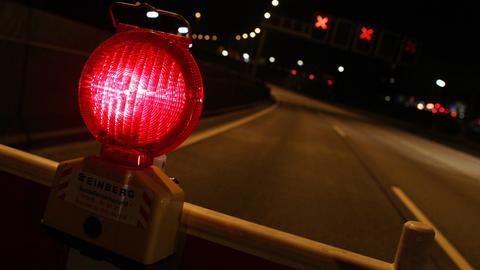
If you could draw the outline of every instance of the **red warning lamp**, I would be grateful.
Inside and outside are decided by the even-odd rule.
[[[292,69],[291,71],[291,75],[296,75],[297,74],[297,70],[296,69]]]
[[[151,165],[154,157],[167,153],[183,142],[193,129],[200,115],[203,101],[203,90],[201,74],[188,48],[189,40],[184,37],[123,24],[119,24],[115,35],[104,42],[91,54],[82,72],[79,83],[79,103],[82,116],[89,130],[102,145],[101,155],[106,158],[126,165],[143,167]]]
[[[314,80],[315,79],[315,75],[313,74],[309,74],[309,78],[310,80]]]
[[[328,79],[327,81],[327,85],[330,86],[334,85],[333,84],[333,80],[332,79]]]
[[[78,95],[81,114],[89,130],[102,145],[100,156],[89,156],[63,161],[58,165],[43,218],[43,224],[64,242],[81,250],[100,247],[107,253],[101,258],[121,266],[127,259],[143,265],[151,265],[174,254],[177,247],[177,233],[180,223],[184,197],[184,191],[162,170],[162,166],[152,164],[154,157],[167,153],[184,141],[198,121],[203,101],[202,79],[198,67],[188,49],[190,28],[188,22],[178,14],[156,9],[147,3],[132,4],[116,2],[109,7],[117,33],[100,45],[90,56],[80,76]],[[159,16],[148,16],[148,12],[174,18],[189,30],[187,35],[181,36],[124,24],[116,24],[112,8],[125,8],[129,15],[141,13],[142,19],[146,12],[149,20]]]

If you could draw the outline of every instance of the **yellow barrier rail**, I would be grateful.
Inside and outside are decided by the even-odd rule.
[[[434,241],[434,229],[420,222],[408,221],[404,225],[398,246],[394,262],[390,263],[311,240],[227,215],[191,204],[184,202],[181,229],[192,235],[259,257],[281,264],[298,269],[318,269],[330,264],[345,264],[361,269],[398,270],[420,270],[425,269],[429,250]],[[13,174],[46,186],[50,186],[54,176],[58,163],[41,157],[6,146],[0,144],[0,170]]]

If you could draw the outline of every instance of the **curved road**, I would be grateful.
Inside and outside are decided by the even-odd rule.
[[[226,116],[202,120],[194,135],[202,139],[168,154],[167,173],[178,178],[189,202],[258,223],[388,261],[392,261],[403,223],[409,219],[427,218],[442,234],[432,252],[429,269],[480,269],[480,159],[390,127],[376,118],[333,106],[274,87],[271,91],[279,103],[275,109],[249,122],[214,136],[208,130],[231,126],[232,117]],[[61,160],[98,151],[98,145],[92,142],[79,143],[31,151],[53,159]],[[239,112],[236,117],[245,117]]]
[[[378,120],[303,97],[275,87],[271,90],[279,103],[277,109],[253,121],[224,133],[173,152],[168,157],[167,172],[179,179],[189,202],[272,227],[392,262],[403,221],[416,218],[405,204],[392,190],[392,186],[396,186],[421,210],[471,266],[480,268],[480,181],[480,160],[432,142],[389,127]],[[440,245],[435,246],[429,269],[456,269],[455,264]]]

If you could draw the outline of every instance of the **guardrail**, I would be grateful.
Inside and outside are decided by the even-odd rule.
[[[423,223],[412,221],[405,222],[394,261],[390,263],[314,241],[237,218],[184,202],[181,226],[181,230],[191,235],[283,265],[299,269],[319,269],[329,263],[350,269],[409,270],[420,270],[425,268],[428,257],[429,248],[433,243],[435,234],[433,229]],[[0,145],[0,170],[10,173],[46,186],[50,186],[57,167],[58,163],[32,154],[2,145]]]

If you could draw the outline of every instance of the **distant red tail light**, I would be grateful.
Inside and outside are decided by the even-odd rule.
[[[84,67],[79,83],[79,103],[82,116],[89,130],[102,144],[102,156],[128,165],[139,166],[147,166],[151,164],[154,157],[171,151],[188,137],[197,122],[201,112],[203,100],[203,89],[201,75],[196,63],[183,42],[174,35],[146,29],[122,27],[120,31],[100,45],[91,55]]]

